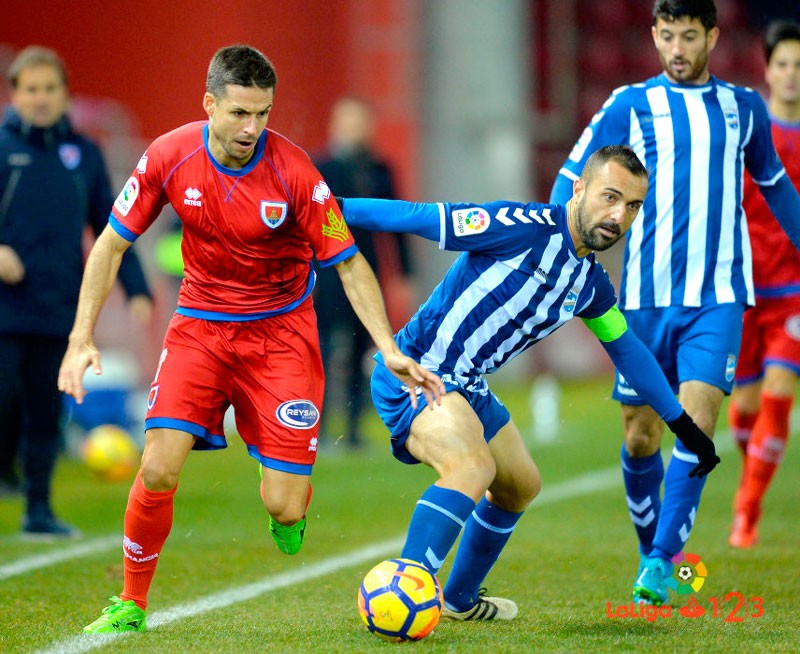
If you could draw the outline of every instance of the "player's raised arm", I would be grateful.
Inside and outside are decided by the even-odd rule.
[[[615,305],[600,317],[582,319],[588,328],[593,332],[609,355],[619,372],[646,403],[652,407],[689,451],[697,455],[699,462],[690,472],[690,476],[703,476],[711,472],[720,461],[716,453],[713,441],[701,431],[677,400],[654,356],[627,326],[625,318]]]
[[[115,280],[124,253],[130,247],[131,243],[117,234],[112,227],[106,226],[92,248],[87,261],[81,286],[75,320],[69,339],[68,346],[59,372],[58,389],[75,398],[80,405],[86,393],[82,381],[86,369],[91,365],[95,374],[101,374],[100,354],[93,341],[93,333],[99,314],[107,299]]]
[[[440,378],[400,351],[393,337],[379,286],[372,269],[361,254],[357,254],[335,265],[350,304],[380,351],[387,368],[408,387],[412,405],[415,409],[417,405],[417,396],[416,389],[419,387],[432,409],[434,403],[439,404],[445,390]]]

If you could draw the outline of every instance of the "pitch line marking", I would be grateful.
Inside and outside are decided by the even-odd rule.
[[[0,566],[0,580],[6,579],[76,558],[93,555],[121,545],[121,535],[110,535],[66,546],[60,549],[20,559],[14,562]]]
[[[403,545],[405,539],[404,535],[372,544],[348,553],[328,558],[315,564],[305,565],[300,569],[267,576],[258,581],[208,595],[199,599],[154,612],[147,617],[148,630],[255,598],[265,593],[309,581],[328,574],[372,560],[380,559],[397,552]],[[572,478],[546,487],[535,501],[534,506],[550,504],[599,491],[622,483],[619,467],[613,467]],[[39,651],[34,654],[78,654],[102,647],[117,639],[129,637],[133,633],[95,635],[83,634],[52,643],[48,648]],[[114,536],[115,543],[119,543],[119,536]]]
[[[117,535],[110,535],[66,546],[56,552],[50,552],[20,559],[14,562],[0,566],[0,581],[5,579],[77,558],[92,555],[115,547],[121,543],[121,537]],[[541,493],[535,501],[533,507],[594,492],[594,483],[601,483],[609,485],[615,483],[613,477],[619,476],[619,468],[616,467],[590,473],[549,486],[545,485]],[[729,430],[722,430],[715,437],[715,444],[718,452],[726,452],[734,449]],[[793,420],[800,417],[793,414]]]

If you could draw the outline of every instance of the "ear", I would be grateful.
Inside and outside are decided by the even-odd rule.
[[[717,43],[720,31],[716,25],[708,32],[707,37],[707,43],[708,51],[711,52],[715,47]]]
[[[573,183],[573,197],[579,200],[585,190],[585,181],[581,178],[577,178]]]
[[[211,93],[206,92],[203,97],[203,107],[209,118],[209,119],[213,117],[214,112],[216,108],[216,101],[214,97]]]

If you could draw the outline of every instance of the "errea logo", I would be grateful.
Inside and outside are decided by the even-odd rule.
[[[202,204],[199,198],[201,197],[202,193],[197,189],[192,187],[188,187],[185,192],[185,197],[183,201],[185,205],[198,207]]]

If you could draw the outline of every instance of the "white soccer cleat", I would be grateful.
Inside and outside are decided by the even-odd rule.
[[[466,621],[473,620],[512,620],[518,615],[518,605],[513,601],[508,599],[496,597],[487,597],[481,596],[476,604],[469,610],[462,612],[458,612],[450,609],[445,606],[442,613],[443,618]]]

